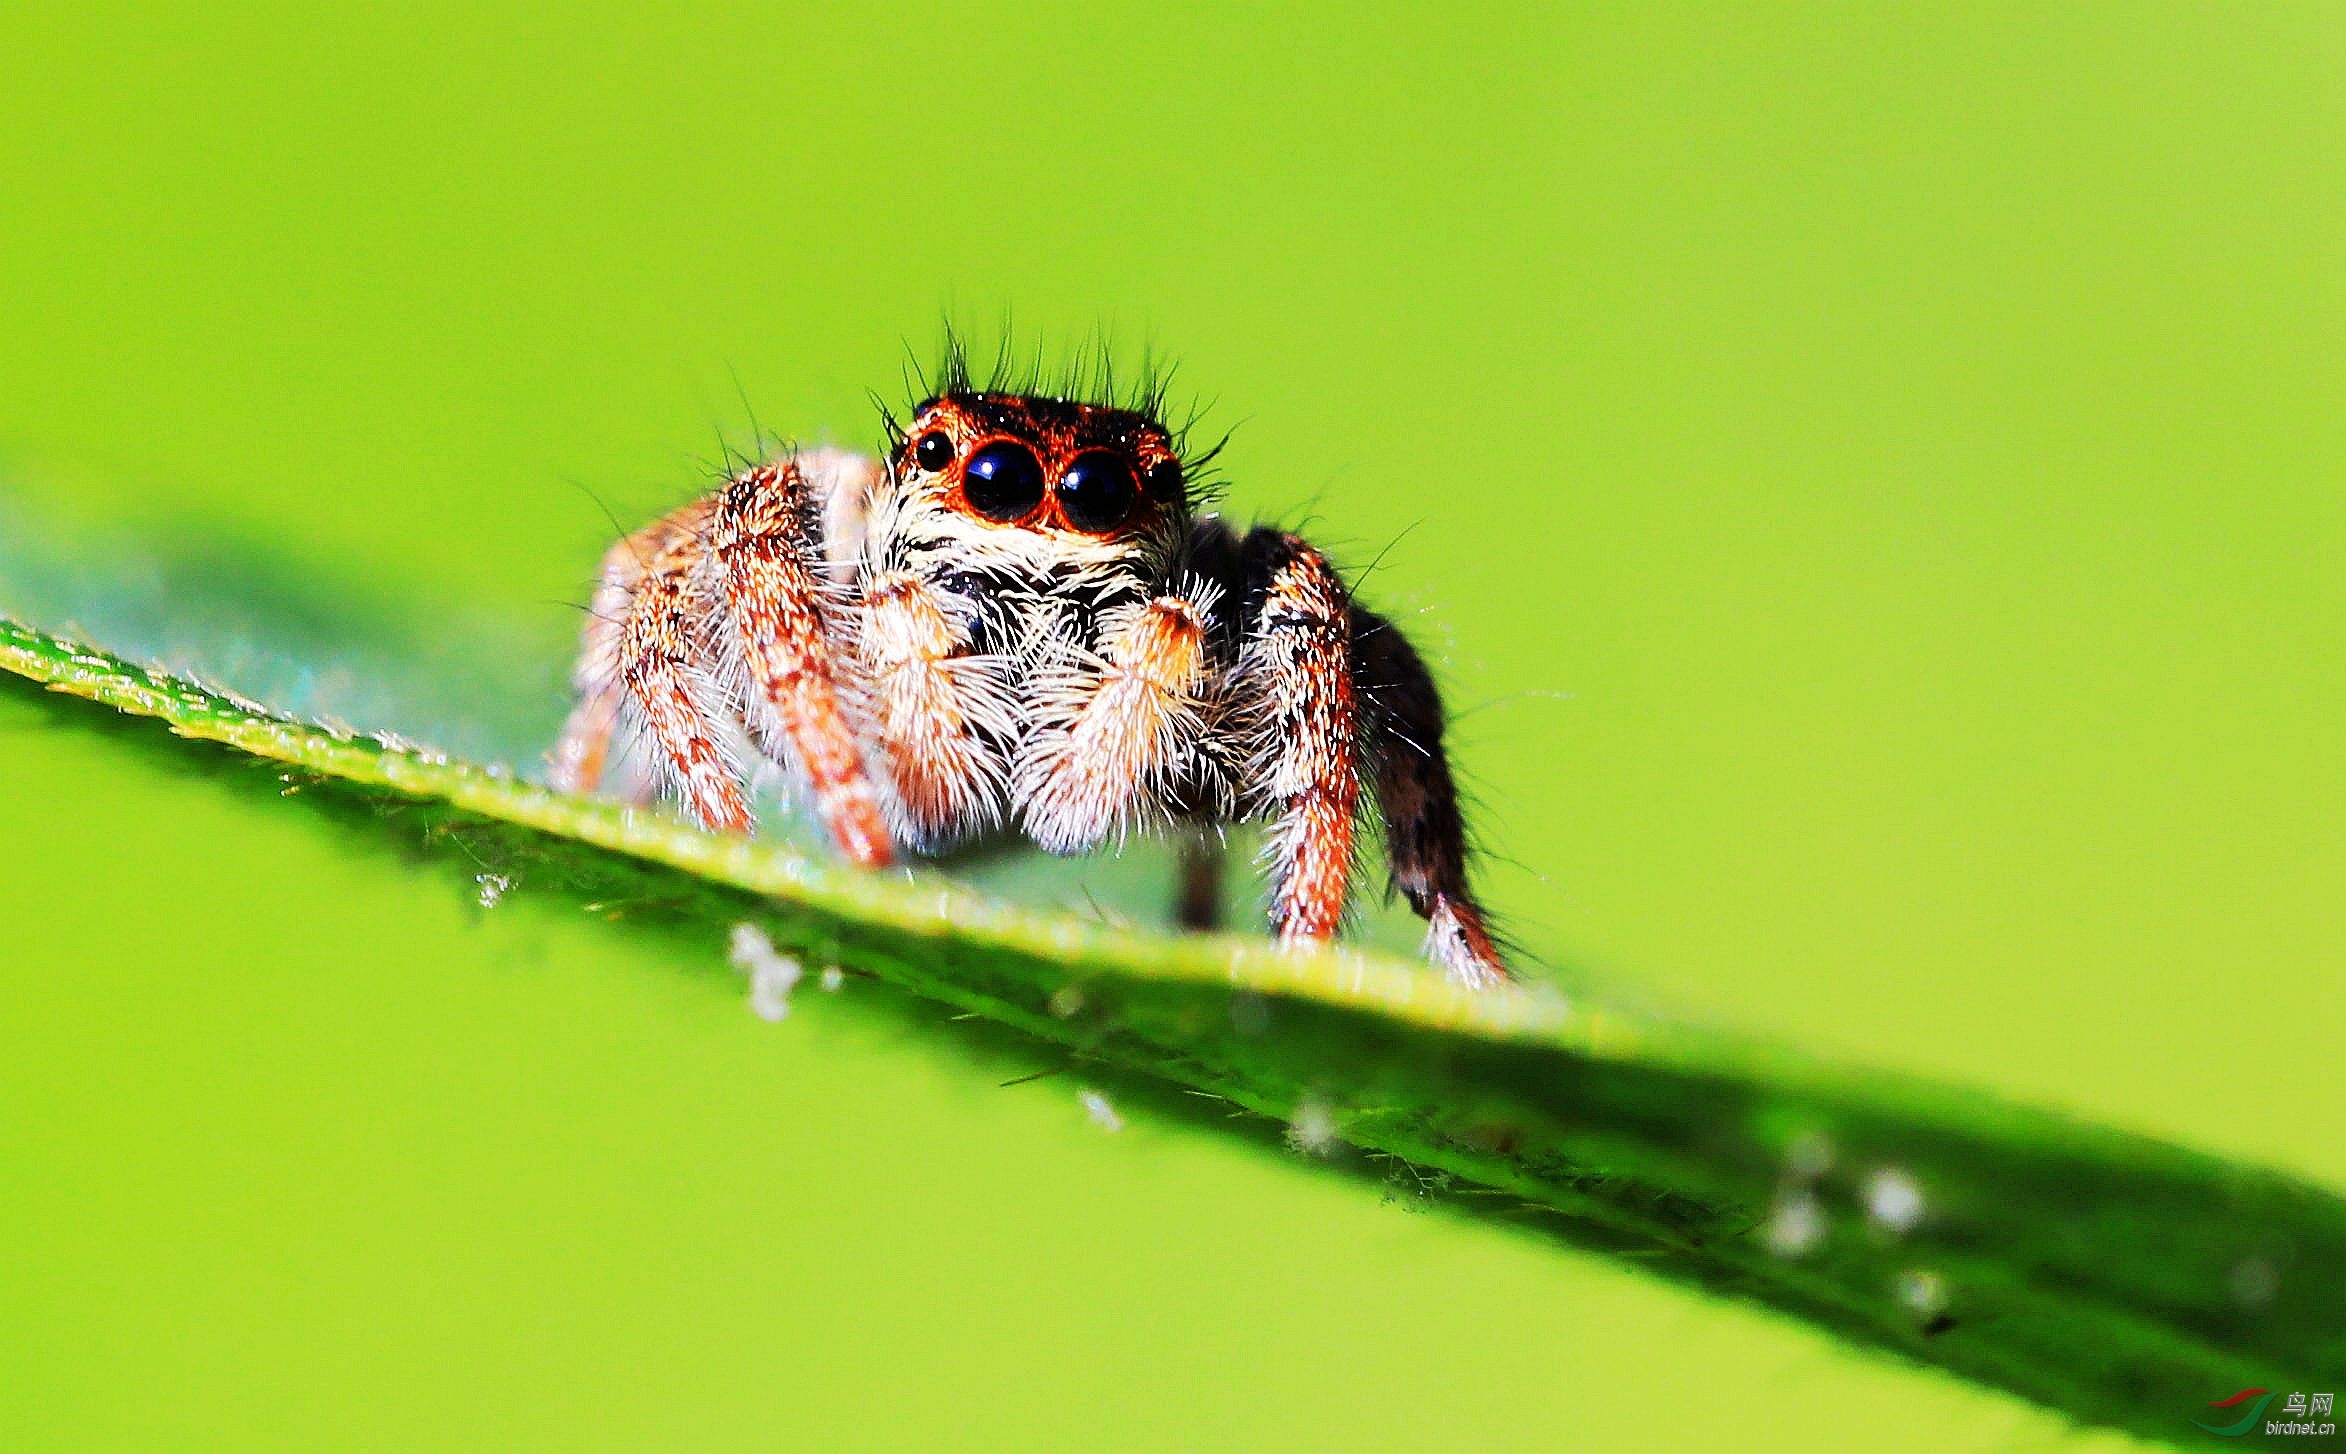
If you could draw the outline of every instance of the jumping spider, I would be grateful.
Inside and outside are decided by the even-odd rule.
[[[1391,623],[1356,603],[1327,559],[1298,536],[1259,526],[1241,537],[1217,515],[1197,516],[1192,472],[1154,394],[1121,405],[977,388],[958,364],[902,428],[891,418],[884,462],[830,448],[776,457],[616,544],[604,561],[575,678],[579,697],[553,758],[555,782],[574,791],[597,786],[616,738],[649,732],[656,780],[711,831],[751,832],[744,747],[785,767],[842,853],[870,867],[1012,825],[1051,853],[1080,853],[1147,821],[1194,830],[1184,919],[1211,923],[1222,824],[1267,819],[1271,925],[1285,944],[1328,942],[1346,915],[1363,794],[1373,789],[1394,885],[1429,924],[1428,955],[1459,983],[1488,987],[1509,976],[1466,880],[1466,852],[1438,694],[1420,655]]]

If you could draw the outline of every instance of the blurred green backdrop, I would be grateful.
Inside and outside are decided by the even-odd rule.
[[[2333,6],[1181,8],[499,9],[17,5],[0,59],[0,449],[11,488],[104,515],[246,532],[372,611],[517,623],[516,683],[552,683],[611,509],[633,521],[697,489],[719,437],[767,427],[859,444],[946,307],[1074,338],[1102,323],[1167,346],[1232,440],[1230,510],[1309,522],[1439,654],[1494,847],[1489,885],[1532,949],[1827,1052],[1932,1072],[2346,1184],[2346,753],[2346,171],[2346,21]],[[56,910],[0,942],[0,1443],[9,1448],[978,1446],[2039,1447],[2095,1442],[2022,1405],[1484,1223],[1424,1215],[1196,1128],[1091,1125],[1066,1078],[1019,1086],[851,990],[770,1027],[665,947],[525,897],[489,914],[253,793],[52,725],[0,701],[0,869],[12,904]],[[2177,1421],[2222,1392],[2174,1389]]]

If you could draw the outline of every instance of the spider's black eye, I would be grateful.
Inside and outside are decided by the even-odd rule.
[[[996,441],[976,451],[965,466],[964,493],[971,507],[990,520],[1007,523],[1030,514],[1042,500],[1045,489],[1042,469],[1033,452],[1023,445],[1010,441]]]
[[[941,431],[923,434],[916,442],[914,447],[915,459],[922,469],[932,472],[940,471],[950,464],[955,453],[951,439]]]
[[[1147,471],[1146,482],[1150,492],[1159,497],[1178,497],[1183,485],[1182,467],[1177,460],[1168,459],[1159,462]]]
[[[1078,455],[1065,472],[1058,485],[1059,502],[1069,521],[1080,530],[1104,533],[1127,520],[1139,495],[1132,468],[1119,454],[1105,450],[1091,450]]]

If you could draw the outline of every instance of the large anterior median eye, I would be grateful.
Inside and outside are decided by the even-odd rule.
[[[1139,494],[1132,468],[1121,455],[1107,450],[1091,450],[1078,455],[1065,472],[1057,487],[1061,507],[1070,523],[1087,532],[1106,532],[1125,522]]]
[[[965,464],[964,493],[971,507],[990,520],[1007,523],[1029,515],[1040,503],[1046,490],[1041,466],[1032,451],[1013,441],[996,441],[977,450]]]

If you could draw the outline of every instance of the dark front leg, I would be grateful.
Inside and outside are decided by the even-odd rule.
[[[1462,815],[1444,743],[1444,710],[1429,670],[1413,646],[1387,619],[1355,606],[1353,652],[1362,696],[1368,704],[1369,756],[1385,833],[1392,883],[1429,925],[1428,954],[1456,981],[1478,987],[1496,984],[1511,977],[1467,883],[1467,853]]]

